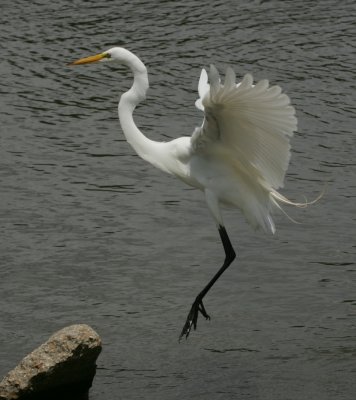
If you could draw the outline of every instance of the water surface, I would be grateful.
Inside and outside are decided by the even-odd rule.
[[[90,399],[250,399],[273,400],[327,399],[354,400],[356,363],[355,166],[355,10],[354,1],[214,1],[81,1],[2,1],[0,36],[3,50],[1,59],[0,236],[0,376],[16,365],[21,358],[58,329],[73,323],[88,323],[103,337],[103,349]],[[328,182],[326,194],[316,205],[302,210],[287,210],[300,224],[294,224],[281,214],[276,216],[277,233],[273,237],[252,230],[237,210],[224,212],[227,228],[239,257],[207,297],[205,304],[213,319],[209,323],[199,319],[199,329],[179,345],[177,339],[192,300],[222,262],[223,252],[216,229],[200,194],[143,162],[124,140],[115,112],[119,95],[131,86],[130,72],[108,64],[68,68],[66,63],[120,44],[137,53],[148,66],[151,86],[146,102],[136,109],[136,122],[151,139],[164,140],[190,134],[202,119],[194,106],[200,69],[214,63],[221,72],[231,64],[240,78],[247,72],[282,86],[292,99],[298,114],[299,128],[292,142],[292,158],[283,194],[294,200],[316,197]]]

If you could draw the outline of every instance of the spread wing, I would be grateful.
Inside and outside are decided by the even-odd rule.
[[[283,182],[290,158],[290,139],[297,128],[297,121],[294,108],[290,104],[290,98],[284,94],[279,86],[269,86],[268,80],[261,80],[254,86],[252,75],[246,74],[240,83],[236,84],[234,70],[227,68],[224,85],[221,84],[219,74],[215,67],[211,66],[209,76],[203,68],[198,87],[200,97],[196,102],[196,106],[204,112],[205,116],[202,127],[196,129],[191,138],[192,147],[197,152],[212,152],[214,147],[223,147],[230,151],[226,153],[237,157],[240,164],[244,165],[249,169],[257,170],[260,175],[272,188],[276,189],[283,186]]]

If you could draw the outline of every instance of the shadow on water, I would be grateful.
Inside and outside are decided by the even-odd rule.
[[[68,388],[59,390],[55,392],[52,391],[34,395],[29,395],[20,397],[20,400],[46,400],[50,399],[57,400],[89,400],[90,398],[89,393],[89,389],[85,389],[78,387]]]

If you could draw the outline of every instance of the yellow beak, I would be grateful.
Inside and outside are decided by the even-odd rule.
[[[99,61],[104,58],[107,57],[106,53],[102,53],[84,58],[78,60],[68,64],[68,65],[72,66],[73,65],[79,65],[84,64],[91,63]]]

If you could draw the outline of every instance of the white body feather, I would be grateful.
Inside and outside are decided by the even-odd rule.
[[[220,210],[221,204],[239,208],[253,227],[261,227],[266,231],[274,232],[275,228],[271,215],[272,208],[279,205],[276,200],[293,204],[275,190],[283,186],[283,182],[290,158],[290,139],[297,127],[295,112],[287,96],[281,93],[281,88],[277,86],[270,87],[267,80],[263,80],[253,85],[252,75],[245,75],[241,83],[236,84],[233,69],[227,69],[224,85],[220,82],[219,75],[215,67],[211,66],[209,74],[210,86],[206,70],[202,70],[198,89],[200,97],[196,102],[196,106],[205,113],[202,126],[194,130],[192,137],[183,137],[167,142],[158,143],[150,140],[142,134],[133,122],[132,115],[135,106],[144,99],[148,86],[147,72],[145,66],[136,56],[124,49],[115,48],[108,51],[130,67],[134,74],[134,83],[131,89],[121,97],[119,105],[119,118],[127,140],[141,157],[162,170],[175,175],[188,184],[205,192],[207,204],[217,224],[223,226],[223,222]]]

